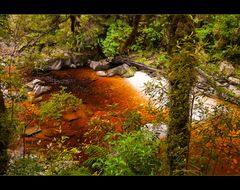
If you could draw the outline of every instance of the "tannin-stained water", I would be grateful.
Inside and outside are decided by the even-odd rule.
[[[46,100],[51,96],[51,93],[56,93],[60,84],[67,87],[67,91],[69,91],[79,98],[83,99],[83,104],[78,108],[76,112],[68,113],[64,114],[60,122],[56,125],[52,120],[38,121],[33,122],[27,127],[30,128],[35,125],[39,125],[42,131],[43,132],[37,134],[32,137],[26,137],[26,149],[28,153],[31,149],[37,151],[41,148],[46,148],[47,145],[52,142],[54,137],[68,136],[69,138],[66,142],[69,147],[78,147],[82,145],[82,143],[91,143],[91,139],[95,138],[96,134],[92,133],[86,139],[86,135],[91,127],[89,124],[90,120],[97,117],[104,119],[108,119],[114,126],[114,131],[122,131],[122,125],[124,121],[124,114],[134,110],[137,110],[142,116],[143,123],[150,123],[155,117],[146,112],[145,106],[147,105],[147,100],[139,90],[142,90],[142,85],[135,82],[141,82],[138,80],[133,80],[137,78],[125,79],[117,76],[111,77],[98,77],[94,71],[88,68],[82,68],[80,69],[71,69],[51,72],[47,75],[41,75],[34,77],[44,80],[54,88],[50,93],[43,95],[43,99]],[[239,171],[239,157],[233,154],[233,163],[229,163],[229,167],[224,163],[217,163],[216,168],[215,175],[236,175]],[[32,107],[38,108],[38,104],[33,104]],[[23,151],[23,150],[21,145],[19,151]],[[27,102],[25,106],[30,106]],[[18,143],[22,144],[22,140]]]
[[[91,119],[96,117],[106,119],[113,124],[115,132],[116,131],[122,132],[122,126],[126,113],[133,111],[137,111],[141,114],[143,123],[151,122],[154,117],[146,112],[147,101],[127,80],[118,76],[110,77],[98,77],[94,71],[88,68],[82,68],[78,69],[72,69],[56,71],[51,71],[48,75],[33,77],[45,80],[47,85],[51,85],[53,88],[52,92],[43,95],[43,99],[46,100],[51,96],[51,93],[55,93],[60,85],[67,87],[67,91],[71,92],[78,98],[82,99],[83,103],[77,110],[77,112],[65,113],[60,121],[57,123],[50,119],[43,121],[34,121],[27,127],[30,128],[35,125],[39,125],[42,131],[42,132],[30,137],[26,137],[26,150],[37,150],[40,148],[46,148],[47,145],[52,142],[53,138],[56,137],[66,136],[70,138],[66,141],[68,146],[72,147],[77,146],[81,143],[86,141],[87,143],[91,142],[91,135],[85,140],[85,133],[90,129],[89,122]],[[31,105],[38,109],[39,102],[35,105]]]

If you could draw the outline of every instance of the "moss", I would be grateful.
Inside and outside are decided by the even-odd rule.
[[[170,171],[170,175],[184,175],[183,169],[185,169],[186,161],[188,158],[188,146],[190,135],[189,137],[190,132],[188,128],[189,127],[190,99],[190,93],[193,85],[196,79],[195,69],[194,68],[197,61],[195,57],[194,49],[192,45],[194,35],[189,35],[194,33],[194,30],[192,20],[189,16],[181,15],[170,16],[171,24],[169,31],[169,41],[168,54],[173,57],[169,63],[168,72],[168,76],[170,87],[169,97],[170,101],[169,106],[169,126],[167,139],[168,145],[167,151],[169,163]]]
[[[137,68],[135,67],[130,67],[124,74],[123,76],[127,77],[131,77],[134,76],[135,72],[136,74]]]

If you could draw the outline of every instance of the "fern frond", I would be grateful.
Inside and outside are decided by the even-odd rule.
[[[88,159],[83,163],[89,166],[93,166],[94,163],[101,159],[106,159],[108,154],[109,154],[109,152],[106,148],[95,145],[89,145],[86,150],[86,152],[89,156],[89,159]]]

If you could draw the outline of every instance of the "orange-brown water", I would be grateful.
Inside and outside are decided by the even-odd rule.
[[[77,112],[65,113],[62,118],[57,124],[51,120],[39,121],[35,120],[27,127],[30,128],[38,124],[43,131],[32,137],[26,137],[26,151],[35,150],[37,151],[41,148],[46,149],[47,144],[51,143],[54,137],[68,136],[69,138],[66,142],[69,147],[77,147],[82,146],[82,143],[90,143],[100,139],[105,133],[97,134],[99,129],[95,128],[93,131],[89,123],[92,118],[100,118],[109,121],[113,126],[113,130],[121,132],[125,114],[131,111],[137,110],[142,115],[142,123],[146,123],[150,122],[155,118],[146,111],[147,102],[126,80],[118,76],[112,77],[98,77],[93,70],[86,68],[82,68],[80,69],[72,69],[57,71],[52,71],[45,79],[50,76],[54,79],[60,80],[64,86],[66,86],[68,91],[72,92],[74,95],[83,100],[83,105],[79,107]],[[231,144],[219,140],[218,147],[213,148],[217,150],[215,151],[229,152],[229,155],[225,162],[217,162],[216,167],[214,162],[209,163],[215,167],[213,176],[214,175],[240,175],[240,160],[239,153],[230,153],[234,150],[227,145]],[[24,121],[29,121],[32,113],[38,114],[38,109],[39,103],[35,104],[31,104],[30,102],[21,103],[30,111],[23,113],[25,114],[21,116]],[[54,86],[55,82],[51,83],[53,90],[47,94],[43,95],[43,99],[46,100],[51,97],[51,93],[56,93],[60,86]],[[199,155],[199,147],[192,147],[190,153]],[[225,153],[220,160],[224,160]],[[237,139],[233,141],[238,145]],[[213,145],[202,145],[211,147]],[[213,170],[210,171],[209,175],[211,175]],[[193,136],[192,138],[197,138],[199,137]],[[45,76],[41,76],[43,80]],[[22,144],[22,140],[18,143]]]
[[[53,120],[37,121],[32,122],[27,128],[30,128],[37,124],[41,127],[42,132],[30,137],[25,138],[26,140],[26,147],[27,151],[32,150],[37,150],[40,148],[46,148],[47,144],[51,143],[54,137],[68,136],[70,138],[66,141],[67,145],[72,147],[77,146],[84,142],[89,143],[92,139],[96,138],[93,130],[87,137],[86,132],[90,130],[89,121],[93,118],[100,118],[109,121],[113,126],[115,131],[122,132],[122,126],[126,113],[133,111],[138,111],[142,117],[142,123],[150,122],[154,117],[145,111],[145,106],[147,106],[147,100],[142,97],[126,80],[118,76],[110,77],[100,77],[96,75],[95,71],[87,68],[82,68],[80,69],[72,69],[57,71],[52,71],[50,74],[54,79],[63,80],[67,90],[73,93],[78,98],[82,99],[83,103],[76,112],[65,113],[57,125]],[[39,103],[35,104],[30,104],[29,102],[25,102],[25,107],[32,108],[37,113]],[[44,95],[42,99],[46,100],[52,95],[50,94],[58,91],[56,89],[53,85],[53,90],[49,93]],[[30,116],[26,114],[23,119],[27,121]],[[91,137],[92,134],[95,137]]]

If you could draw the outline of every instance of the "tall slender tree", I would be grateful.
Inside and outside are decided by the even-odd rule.
[[[170,86],[170,90],[169,121],[169,129],[167,138],[168,144],[168,149],[167,151],[170,169],[170,175],[184,175],[184,171],[186,162],[188,156],[187,151],[189,135],[190,132],[188,126],[189,126],[190,94],[195,78],[194,69],[194,65],[196,61],[193,55],[193,45],[194,27],[192,19],[189,15],[172,15],[168,17],[170,22],[169,29],[169,38],[168,53],[172,56],[172,60],[170,62],[168,74]]]

